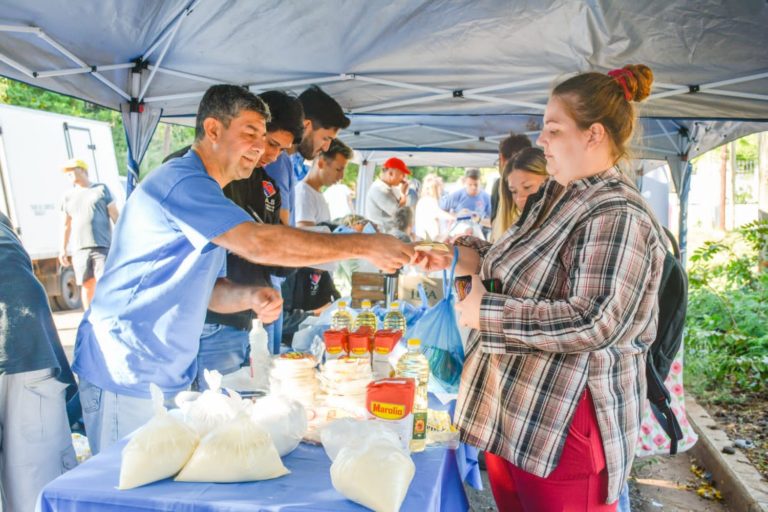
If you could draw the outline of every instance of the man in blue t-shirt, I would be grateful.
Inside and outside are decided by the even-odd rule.
[[[148,384],[154,383],[170,396],[189,387],[196,374],[196,360],[206,309],[223,313],[252,309],[267,324],[281,313],[282,300],[273,288],[238,284],[224,278],[226,249],[252,262],[266,265],[303,266],[360,256],[389,273],[411,260],[413,248],[387,235],[323,235],[276,225],[257,224],[246,212],[225,197],[221,189],[234,180],[248,178],[263,154],[269,112],[263,101],[245,89],[230,85],[215,85],[204,94],[198,110],[193,147],[185,156],[170,160],[148,175],[128,200],[114,234],[112,249],[92,304],[78,330],[73,368],[79,375],[86,430],[94,454],[144,424],[153,416]]]
[[[467,169],[463,179],[463,188],[451,194],[441,198],[439,205],[443,210],[457,215],[468,214],[472,216],[477,223],[488,224],[491,213],[491,205],[490,196],[480,188],[480,174],[478,169]]]

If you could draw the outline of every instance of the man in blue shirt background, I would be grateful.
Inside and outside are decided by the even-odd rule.
[[[153,415],[148,384],[154,383],[170,396],[189,387],[196,374],[196,360],[206,308],[226,314],[251,309],[266,323],[276,320],[282,309],[282,300],[273,288],[235,284],[224,277],[226,249],[259,265],[307,266],[350,257],[363,257],[388,273],[409,262],[413,248],[387,235],[323,235],[276,225],[257,224],[247,213],[224,196],[222,190],[230,181],[248,178],[263,154],[269,111],[263,101],[242,87],[227,85],[211,86],[202,98],[197,114],[194,145],[183,157],[170,160],[151,173],[129,198],[116,228],[103,277],[93,301],[78,330],[73,368],[80,377],[80,389],[87,434],[94,454],[146,423]]]
[[[457,215],[468,214],[472,215],[476,222],[486,223],[490,220],[491,210],[491,205],[490,196],[480,188],[480,173],[478,169],[466,169],[463,181],[464,188],[441,198],[439,205],[443,210]]]

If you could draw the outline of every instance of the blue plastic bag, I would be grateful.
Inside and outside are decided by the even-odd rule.
[[[449,274],[443,271],[443,298],[431,308],[427,309],[411,331],[409,337],[421,339],[422,351],[430,363],[430,389],[435,392],[456,393],[458,389],[465,356],[454,308],[454,302],[453,283],[458,250],[454,249],[454,261]]]

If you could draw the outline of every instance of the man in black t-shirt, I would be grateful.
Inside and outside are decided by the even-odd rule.
[[[318,316],[336,300],[342,296],[334,285],[332,277],[329,272],[311,268],[301,268],[296,272],[289,276],[282,285],[283,307],[285,318],[282,333],[282,343],[291,347],[293,337],[301,323],[309,316]]]

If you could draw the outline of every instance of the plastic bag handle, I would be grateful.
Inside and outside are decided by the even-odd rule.
[[[422,303],[422,307],[427,308],[428,308],[429,304],[428,298],[425,289],[423,285],[423,283],[419,282],[417,286],[417,289]]]
[[[458,247],[454,245],[453,250],[453,259],[452,264],[450,270],[450,276],[449,278],[445,270],[443,270],[443,292],[444,298],[449,299],[453,296],[453,283],[455,275],[455,269],[457,264],[458,258]]]

